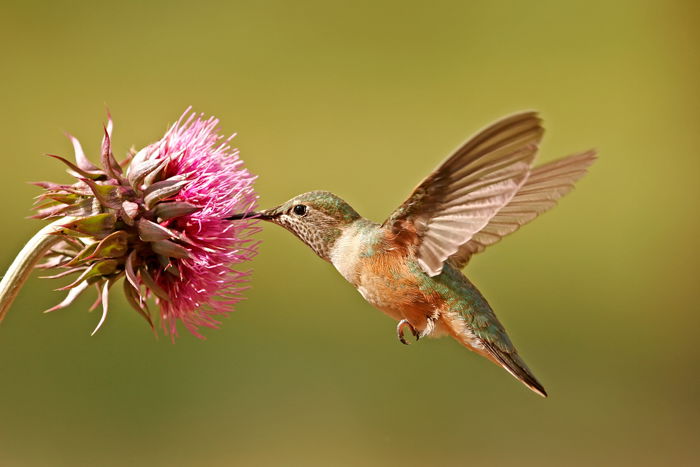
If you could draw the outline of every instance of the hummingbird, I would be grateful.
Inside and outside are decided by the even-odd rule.
[[[401,343],[408,344],[404,333],[409,332],[416,338],[450,336],[464,346],[500,366],[537,394],[546,397],[547,393],[520,356],[488,302],[476,287],[461,271],[473,256],[553,207],[561,197],[568,193],[595,159],[595,150],[589,150],[534,167],[533,163],[544,131],[536,112],[523,112],[505,118],[483,129],[461,146],[420,183],[403,203],[380,225],[361,216],[343,199],[328,191],[313,191],[301,194],[274,208],[257,212],[234,214],[226,219],[258,218],[284,227],[309,246],[318,256],[332,264],[344,278],[354,286],[367,302],[397,321],[396,334]]]

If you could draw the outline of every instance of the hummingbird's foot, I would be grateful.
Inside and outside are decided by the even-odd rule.
[[[409,342],[406,341],[404,337],[404,327],[408,327],[413,335],[417,341],[421,338],[420,334],[406,319],[402,319],[397,326],[397,334],[400,342],[406,345],[409,345]]]
[[[435,328],[435,323],[439,316],[439,313],[434,313],[433,315],[427,318],[426,325],[424,329],[419,335],[420,339],[431,334]]]

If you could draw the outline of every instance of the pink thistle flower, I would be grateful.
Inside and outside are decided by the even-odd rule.
[[[180,320],[189,331],[199,337],[197,326],[217,327],[216,315],[225,315],[230,307],[240,300],[241,284],[246,281],[248,274],[232,269],[233,265],[249,260],[255,255],[257,244],[247,245],[251,228],[250,223],[241,225],[223,219],[239,209],[249,211],[255,208],[257,197],[251,187],[254,178],[243,168],[237,150],[231,151],[228,145],[233,136],[222,142],[216,132],[218,119],[203,120],[192,114],[183,122],[185,115],[168,131],[162,140],[148,147],[149,158],[167,160],[164,175],[165,179],[181,176],[188,182],[176,196],[174,201],[190,204],[201,208],[187,216],[177,217],[165,222],[163,226],[178,232],[189,242],[189,257],[179,260],[179,276],[159,270],[154,278],[170,297],[168,301],[155,297],[161,309],[161,321],[166,333],[176,334],[176,321]]]
[[[229,147],[232,136],[224,140],[217,132],[218,120],[190,114],[189,108],[160,140],[130,155],[124,162],[118,164],[111,152],[111,118],[106,128],[102,146],[101,169],[87,160],[77,139],[71,137],[76,153],[76,164],[54,155],[69,166],[69,172],[79,180],[72,185],[60,185],[47,182],[36,183],[46,190],[39,198],[37,219],[66,218],[56,233],[61,239],[49,250],[44,268],[58,267],[65,271],[50,277],[61,277],[76,273],[80,275],[63,289],[70,289],[66,299],[48,311],[64,308],[93,283],[98,287],[98,299],[94,306],[102,305],[103,313],[95,333],[107,316],[109,288],[121,277],[129,304],[154,327],[147,300],[152,295],[160,310],[160,323],[164,332],[175,338],[178,320],[194,335],[201,338],[199,327],[218,328],[217,318],[227,314],[241,298],[250,271],[240,271],[237,266],[256,255],[258,243],[252,241],[251,235],[258,231],[254,220],[233,223],[224,219],[229,213],[253,211],[258,198],[252,187],[255,178],[244,168],[237,151]]]

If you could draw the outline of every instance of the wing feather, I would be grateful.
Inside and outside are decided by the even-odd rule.
[[[385,221],[384,226],[416,246],[416,254],[422,269],[431,276],[439,274],[445,261],[453,255],[477,233],[484,228],[495,214],[509,203],[528,178],[531,166],[544,131],[540,124],[540,120],[534,112],[526,112],[506,118],[484,129],[461,147],[422,182],[405,202]]]
[[[460,268],[464,267],[468,262],[471,256],[482,251],[488,246],[498,242],[505,236],[514,232],[524,225],[555,206],[558,200],[572,190],[576,181],[582,177],[595,159],[595,151],[591,150],[583,153],[572,155],[540,166],[533,169],[527,180],[507,205],[497,212],[483,229],[473,235],[471,239],[460,247],[456,254],[450,257],[451,263]]]

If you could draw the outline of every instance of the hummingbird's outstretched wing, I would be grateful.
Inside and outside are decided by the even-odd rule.
[[[384,223],[384,227],[391,229],[399,240],[418,245],[417,258],[422,269],[431,277],[440,273],[444,262],[487,225],[493,216],[510,201],[526,180],[544,130],[536,113],[526,112],[508,117],[488,127],[469,140],[445,161],[418,186],[409,197]]]
[[[505,236],[514,232],[524,225],[555,206],[558,200],[572,190],[576,181],[586,174],[588,167],[595,161],[595,150],[590,150],[582,153],[573,155],[544,164],[533,169],[526,181],[507,205],[497,212],[484,228],[474,234],[469,241],[461,246],[456,253],[449,258],[452,264],[460,269],[465,266],[473,255],[482,251],[488,246],[499,241]]]

